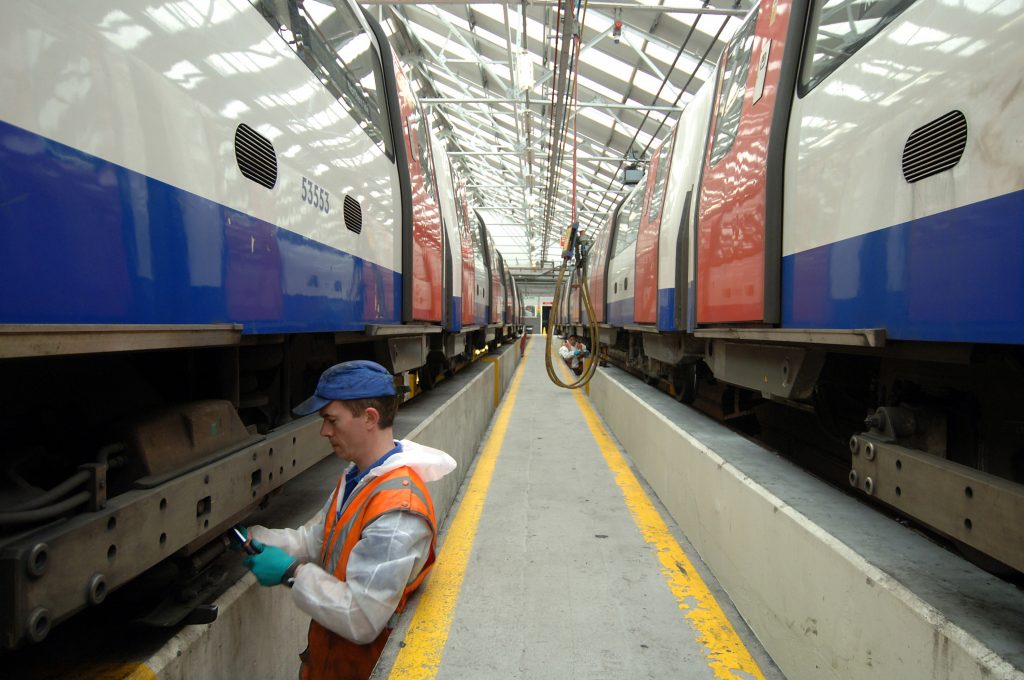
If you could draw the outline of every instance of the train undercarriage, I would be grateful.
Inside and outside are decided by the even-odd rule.
[[[516,326],[493,325],[451,334],[431,326],[368,326],[366,332],[243,336],[237,326],[212,327],[0,327],[1,364],[7,387],[0,399],[0,472],[0,621],[0,648],[11,649],[44,639],[55,624],[86,607],[103,602],[109,593],[145,573],[160,583],[150,590],[176,593],[146,616],[160,626],[187,620],[205,621],[212,613],[203,611],[205,568],[225,550],[220,536],[300,473],[331,453],[319,432],[319,418],[292,419],[290,408],[310,395],[323,369],[349,359],[374,359],[405,380],[413,395],[469,363],[477,352],[518,335]]]
[[[881,331],[783,331],[776,329],[705,329],[694,335],[650,332],[601,326],[602,356],[718,420],[726,421],[800,463],[808,469],[935,532],[967,558],[992,572],[1018,580],[1024,569],[1024,530],[1018,519],[1024,515],[1024,421],[1016,411],[1024,396],[1024,354],[1015,346],[888,342]],[[583,327],[565,327],[562,331],[584,333]]]

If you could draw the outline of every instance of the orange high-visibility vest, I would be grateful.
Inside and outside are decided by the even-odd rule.
[[[340,517],[335,510],[342,487],[343,477],[334,493],[325,522],[320,565],[341,581],[345,581],[347,564],[350,553],[361,537],[364,528],[384,513],[400,510],[419,514],[429,523],[432,535],[428,559],[419,574],[405,589],[395,612],[402,612],[410,594],[421,584],[434,563],[437,531],[432,501],[424,483],[414,470],[403,466],[372,479],[352,496]],[[366,680],[371,674],[391,631],[387,626],[375,640],[367,644],[355,643],[329,630],[315,621],[311,621],[308,636],[308,647],[302,655],[301,679],[306,680]]]

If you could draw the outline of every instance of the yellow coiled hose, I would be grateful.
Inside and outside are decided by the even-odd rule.
[[[580,282],[581,298],[583,302],[588,321],[590,357],[584,359],[584,371],[574,382],[568,383],[563,382],[556,371],[552,362],[552,339],[554,335],[553,328],[557,322],[559,308],[566,270],[571,260],[571,255],[574,248],[575,232],[567,241],[571,244],[567,254],[563,254],[563,263],[557,280],[549,318],[549,331],[546,338],[545,359],[547,373],[552,382],[558,386],[569,389],[577,389],[586,385],[591,379],[595,373],[598,365],[597,356],[599,352],[599,341],[598,328],[592,304],[590,298],[586,277],[582,275],[582,267],[577,267],[581,273]],[[579,257],[576,261],[581,264]]]

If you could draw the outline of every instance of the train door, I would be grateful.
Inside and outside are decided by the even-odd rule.
[[[412,230],[410,266],[403,269],[405,300],[409,315],[404,320],[440,322],[442,317],[442,284],[443,280],[442,261],[442,231],[440,211],[436,195],[436,184],[429,156],[429,129],[405,75],[401,68],[396,68],[397,87],[404,130],[412,197]]]
[[[680,117],[672,136],[672,148],[667,160],[669,164],[663,201],[660,211],[658,262],[658,297],[657,326],[660,331],[694,330],[693,315],[694,308],[693,227],[695,223],[696,193],[699,185],[715,83],[709,82],[701,88]]]
[[[581,270],[573,268],[570,273],[567,294],[568,305],[567,306],[567,322],[572,325],[580,323],[580,280]]]
[[[443,311],[444,327],[453,332],[458,332],[462,324],[461,302],[463,286],[463,267],[462,246],[458,215],[458,204],[454,182],[453,170],[444,146],[431,129],[430,135],[433,165],[436,174],[444,238],[443,262],[444,280]]]
[[[489,290],[489,303],[488,323],[495,324],[500,322],[500,317],[503,306],[503,295],[501,275],[497,251],[492,238],[484,226],[483,231],[487,258],[489,278],[488,286]],[[484,225],[482,219],[480,224]]]
[[[474,245],[473,232],[466,187],[464,181],[455,173],[453,165],[452,172],[456,200],[455,209],[461,247],[461,300],[456,300],[456,307],[461,315],[461,326],[474,325],[475,310],[474,306],[477,297],[475,289],[475,276]]]
[[[606,283],[607,295],[607,315],[608,323],[619,325],[633,323],[634,305],[633,290],[631,283],[635,285],[635,249],[640,222],[642,203],[644,195],[643,187],[638,185],[622,204],[615,216],[615,224],[609,256],[608,279]]]
[[[782,212],[782,171],[785,149],[785,138],[799,57],[799,46],[807,0],[764,0],[750,12],[726,49],[719,69],[709,143],[705,152],[700,195],[697,252],[697,324],[736,323],[777,324],[780,320],[781,228]]]
[[[473,241],[474,275],[474,289],[475,293],[474,306],[474,324],[486,327],[489,317],[490,295],[489,275],[487,264],[487,249],[486,230],[482,219],[479,214],[474,212],[476,221],[471,230]]]
[[[595,235],[594,243],[590,246],[587,256],[588,288],[596,322],[604,322],[606,318],[605,302],[607,297],[605,292],[607,273],[608,250],[614,223],[614,215],[617,211],[617,207],[612,211],[612,215],[600,230]]]
[[[506,325],[512,325],[514,318],[514,292],[511,274],[508,265],[504,261],[504,257],[501,258],[502,265],[505,296],[505,303],[504,307],[505,311],[504,320]]]
[[[659,237],[662,221],[661,217],[670,165],[674,135],[670,135],[664,144],[655,151],[651,161],[637,240],[635,258],[634,319],[636,323],[653,323],[657,321],[658,299]]]

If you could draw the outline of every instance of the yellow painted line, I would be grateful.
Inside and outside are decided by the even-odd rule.
[[[423,591],[402,647],[388,677],[395,680],[429,680],[435,677],[438,671],[485,500],[509,422],[523,373],[522,367],[531,350],[529,345],[508,391],[507,398],[497,414],[490,434],[478,459],[475,470],[454,519],[449,526],[441,551]]]
[[[492,364],[494,368],[494,387],[493,391],[494,395],[494,406],[497,407],[501,399],[501,374],[499,357],[483,357],[479,361]]]
[[[158,676],[154,671],[144,664],[126,664],[122,665],[113,665],[102,669],[99,674],[88,676],[93,680],[155,680]]]
[[[698,641],[705,646],[705,655],[715,678],[723,679],[744,678],[764,678],[763,674],[716,600],[646,494],[590,403],[578,389],[573,394],[597,444],[623,495],[634,521],[645,541],[653,547],[662,567],[662,573],[681,610],[685,611],[687,619],[698,633]],[[562,367],[563,373],[569,369]]]
[[[158,677],[157,673],[144,663],[133,662],[123,663],[109,663],[101,662],[91,663],[63,664],[59,663],[49,665],[40,675],[29,670],[25,675],[18,676],[29,678],[45,678],[53,680],[154,680]]]

